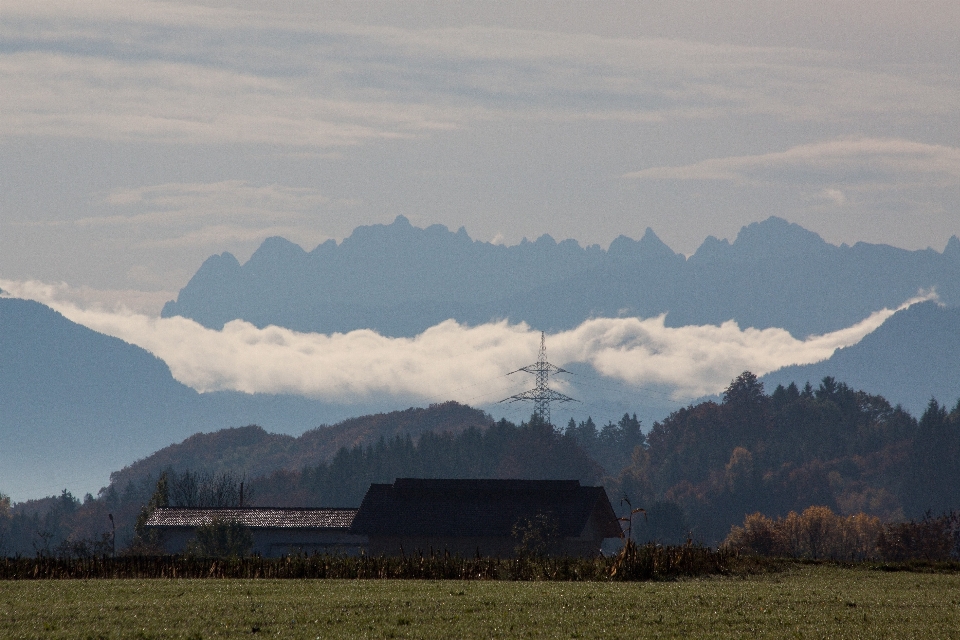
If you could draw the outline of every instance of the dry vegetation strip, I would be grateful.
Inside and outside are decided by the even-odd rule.
[[[224,580],[118,580],[0,581],[0,638],[207,638],[275,636],[291,638],[445,638],[548,637],[552,638],[685,637],[800,637],[941,638],[960,637],[960,574],[893,573],[819,565],[796,565],[782,572],[746,578],[705,578],[667,582],[623,583],[464,581]]]
[[[0,559],[0,580],[149,578],[306,579],[429,579],[584,581],[658,580],[716,574],[721,575],[746,572],[762,561],[693,545],[666,547],[651,545],[636,546],[631,541],[617,557],[582,558],[560,557],[530,557],[518,559],[466,558],[439,553],[430,555],[413,554],[402,557],[367,556],[354,557],[327,555],[297,556],[269,559],[259,557],[231,558],[200,558],[188,556],[141,556],[74,558],[37,557]]]

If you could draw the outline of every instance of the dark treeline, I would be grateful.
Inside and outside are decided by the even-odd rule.
[[[48,556],[86,556],[112,552],[113,537],[107,511],[102,510],[104,503],[88,494],[82,503],[65,489],[61,495],[9,506],[9,501],[0,496],[0,555],[37,554]]]
[[[187,470],[179,473],[171,470],[163,474],[167,485],[167,506],[176,507],[200,507],[223,508],[238,507],[252,502],[255,493],[247,483],[245,487],[244,477],[236,473],[228,471],[217,473]]]
[[[639,421],[629,415],[600,429],[589,419],[561,430],[534,420],[518,425],[502,420],[486,427],[383,438],[373,444],[340,449],[329,461],[249,479],[244,503],[253,506],[358,506],[369,484],[403,477],[577,479],[590,484],[602,482],[619,513],[642,507],[631,524],[635,540],[678,544],[688,539],[716,545],[751,513],[777,518],[818,505],[845,516],[863,513],[889,523],[937,515],[960,507],[960,403],[951,410],[932,399],[919,420],[883,399],[825,377],[817,387],[779,386],[769,395],[754,375],[746,371],[732,382],[719,402],[702,402],[674,412],[643,435]],[[155,492],[158,474],[128,479],[123,487],[114,484],[81,501],[68,494],[11,506],[0,497],[0,554],[80,555],[103,549],[112,530],[107,514],[114,514],[118,549],[130,544],[136,519]],[[171,505],[226,506],[237,503],[240,475],[167,469]]]
[[[518,426],[503,419],[486,429],[470,428],[459,433],[424,433],[416,442],[409,436],[380,441],[373,445],[340,450],[329,463],[306,467],[300,471],[281,471],[256,482],[258,504],[281,506],[320,506],[343,507],[358,506],[371,483],[391,483],[399,477],[442,478],[491,478],[578,479],[585,483],[595,484],[603,478],[604,468],[585,452],[572,432],[562,433],[542,421],[533,419]]]
[[[82,502],[65,489],[60,496],[25,502],[11,507],[8,500],[0,496],[0,556],[35,555],[81,558],[126,550],[134,539],[136,523],[157,492],[158,477],[144,476],[137,481],[129,480],[121,490],[113,484],[102,490],[96,499],[88,493]],[[167,499],[163,506],[210,507],[237,507],[240,503],[242,475],[230,472],[178,472],[168,470],[163,473]],[[244,503],[255,498],[255,488],[244,487]]]
[[[842,514],[867,513],[888,523],[960,507],[960,404],[950,412],[932,399],[919,422],[899,407],[892,407],[884,398],[853,389],[828,377],[817,387],[780,386],[768,396],[754,375],[746,371],[731,383],[720,402],[705,402],[679,410],[654,425],[646,439],[646,446],[635,450],[631,464],[605,483],[612,498],[628,495],[634,503],[669,510],[702,541],[717,543],[748,514],[760,512],[774,518],[818,504]]]
[[[308,465],[296,471],[280,471],[245,482],[245,506],[358,506],[371,482],[391,482],[397,477],[578,479],[593,485],[603,478],[604,469],[583,450],[573,433],[564,434],[537,420],[518,425],[502,420],[484,429],[470,427],[460,432],[424,433],[415,441],[409,434],[381,440],[374,445],[343,448],[327,463]],[[135,525],[155,497],[158,479],[164,476],[166,506],[236,506],[239,502],[239,486],[243,476],[226,471],[186,470],[167,468],[158,473],[126,478],[125,484],[114,483],[102,490],[96,498],[88,494],[82,503],[65,490],[60,497],[25,502],[0,512],[0,555],[88,556],[112,547],[115,523],[117,551],[127,549],[135,539]]]
[[[645,446],[645,437],[641,429],[641,424],[635,415],[625,414],[617,423],[609,422],[599,430],[590,417],[578,424],[571,418],[567,426],[565,434],[572,434],[580,446],[595,460],[601,464],[607,474],[613,474],[629,464],[634,448]]]

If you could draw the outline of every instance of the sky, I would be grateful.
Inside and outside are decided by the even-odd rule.
[[[954,0],[719,0],[455,3],[415,1],[238,2],[50,1],[3,0],[0,17],[0,279],[68,286],[85,303],[122,304],[133,311],[155,316],[210,254],[230,251],[244,261],[266,236],[282,235],[309,250],[327,238],[342,239],[359,225],[389,222],[402,213],[416,225],[464,226],[474,239],[514,244],[543,234],[606,246],[621,233],[637,239],[649,225],[672,249],[690,255],[708,235],[732,239],[743,225],[778,214],[838,244],[862,241],[941,250],[960,225],[960,5]]]

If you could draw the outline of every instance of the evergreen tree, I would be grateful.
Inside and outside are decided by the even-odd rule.
[[[907,511],[910,515],[921,516],[929,511],[937,515],[960,507],[960,430],[960,404],[950,413],[932,397],[919,422],[910,457],[910,486],[906,493],[908,498]]]
[[[147,505],[142,506],[135,525],[135,536],[129,552],[141,555],[148,554],[158,554],[163,553],[163,543],[162,536],[155,530],[146,528],[146,524],[155,509],[169,507],[169,488],[167,472],[163,472],[156,483],[156,488]]]

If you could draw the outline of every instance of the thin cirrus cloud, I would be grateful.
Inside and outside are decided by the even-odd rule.
[[[895,183],[900,187],[924,184],[941,187],[955,185],[960,176],[960,148],[896,139],[874,139],[864,138],[836,140],[795,146],[785,151],[755,155],[710,159],[688,165],[668,167],[654,167],[624,174],[623,178],[655,180],[720,180],[740,182],[808,182]],[[836,193],[824,192],[829,197]]]
[[[239,179],[212,183],[170,183],[132,188],[117,188],[99,195],[98,199],[108,206],[136,211],[143,210],[148,212],[125,216],[90,217],[78,220],[76,224],[93,225],[132,224],[178,222],[188,218],[229,216],[239,218],[256,218],[281,219],[299,216],[305,212],[330,202],[317,189],[290,187],[276,184],[256,185]]]
[[[221,331],[210,330],[189,319],[152,317],[122,309],[107,310],[63,302],[63,288],[29,282],[0,281],[7,295],[35,299],[50,305],[73,321],[144,348],[166,361],[175,379],[202,392],[222,390],[295,394],[347,404],[377,397],[473,400],[484,386],[491,386],[517,367],[535,359],[540,335],[528,326],[504,321],[469,327],[449,319],[412,338],[390,338],[366,329],[331,335],[298,332],[273,326],[261,329],[240,319],[227,323]],[[675,400],[720,392],[737,373],[748,369],[760,375],[792,364],[807,364],[827,359],[839,348],[853,345],[878,327],[896,311],[884,308],[851,327],[799,341],[783,329],[742,329],[732,320],[719,325],[667,327],[663,318],[594,318],[571,330],[549,335],[550,358],[556,364],[586,363],[601,375],[637,387],[654,386],[671,388]],[[933,297],[926,295],[907,302],[904,306]]]
[[[12,2],[1,34],[20,44],[0,53],[0,83],[19,88],[0,97],[5,116],[0,123],[0,134],[81,137],[183,144],[234,142],[327,148],[412,138],[470,126],[478,121],[511,119],[658,121],[768,115],[796,121],[856,121],[868,114],[951,116],[960,96],[954,87],[916,75],[861,68],[841,53],[789,48],[722,45],[653,38],[620,38],[486,26],[410,29],[302,19],[280,12],[136,2],[122,7],[97,2],[81,10],[69,2],[56,14],[36,3]],[[221,37],[226,28],[236,37]]]
[[[307,244],[322,242],[330,237],[318,230],[316,214],[320,207],[335,208],[350,206],[350,202],[340,201],[332,202],[316,189],[273,184],[256,185],[240,179],[211,183],[169,183],[131,188],[117,188],[95,195],[96,204],[109,210],[108,214],[61,221],[25,221],[14,224],[21,227],[70,228],[94,230],[127,240],[136,247],[216,246],[226,241],[247,243],[258,242],[271,235],[283,235]]]
[[[454,125],[434,108],[425,105],[326,98],[306,89],[293,79],[262,76],[254,73],[167,60],[137,61],[109,59],[102,56],[66,56],[56,52],[22,52],[0,57],[0,80],[6,86],[19,86],[19,91],[0,99],[6,113],[0,133],[7,136],[27,134],[63,137],[88,137],[112,140],[187,144],[232,142],[317,147],[346,146],[379,140],[410,137],[423,130],[443,130]]]

